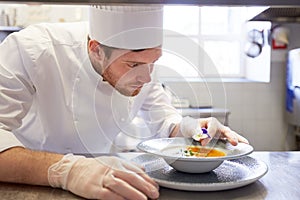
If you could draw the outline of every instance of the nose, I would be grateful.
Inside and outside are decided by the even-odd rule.
[[[149,83],[151,80],[151,74],[153,70],[153,64],[145,64],[145,65],[137,67],[138,68],[137,71],[137,75],[136,80],[141,83]]]

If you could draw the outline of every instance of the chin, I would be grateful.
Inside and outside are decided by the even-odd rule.
[[[138,95],[141,91],[143,87],[139,87],[137,88],[133,91],[132,96],[134,96]]]
[[[127,95],[125,94],[127,96],[131,96],[132,97],[136,96],[140,93],[141,89],[137,89],[132,92],[133,91],[127,91]]]
[[[140,89],[136,90],[131,94],[131,96],[135,96],[139,94],[140,93]]]
[[[141,89],[140,87],[139,89],[137,89],[133,91],[131,90],[132,91],[126,90],[118,90],[121,94],[125,96],[132,97],[136,96],[140,93]]]

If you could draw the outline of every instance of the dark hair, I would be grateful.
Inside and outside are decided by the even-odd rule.
[[[101,44],[100,45],[100,46],[103,50],[105,54],[106,57],[109,58],[110,58],[111,55],[114,50],[120,50],[120,48],[117,48],[108,46]],[[132,50],[130,51],[137,52],[143,51],[146,49],[138,49],[134,50]],[[88,35],[88,41],[92,40],[91,39]]]

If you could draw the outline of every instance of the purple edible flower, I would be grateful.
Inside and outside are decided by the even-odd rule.
[[[210,134],[209,136],[207,129],[203,128],[201,128],[203,133],[204,134],[206,134],[210,139]]]

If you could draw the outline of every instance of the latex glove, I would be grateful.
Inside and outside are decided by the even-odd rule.
[[[189,138],[193,137],[193,135],[197,133],[202,129],[200,128],[205,128],[210,136],[210,137],[207,138],[200,141],[202,145],[206,145],[211,139],[215,137],[216,138],[226,139],[234,146],[238,144],[238,142],[249,143],[247,139],[233,131],[228,127],[223,125],[215,118],[214,117],[204,118],[195,119],[190,117],[184,117],[180,124],[180,131],[183,136]]]
[[[71,154],[67,154],[58,162],[49,167],[48,172],[48,176],[49,184],[53,187],[59,187],[69,191],[80,196],[91,199],[108,199],[117,200],[130,199],[134,200],[152,198],[154,199],[159,197],[158,189],[158,185],[138,166],[134,164],[116,157],[110,157],[106,156],[94,158],[87,158],[80,156],[75,156]]]

